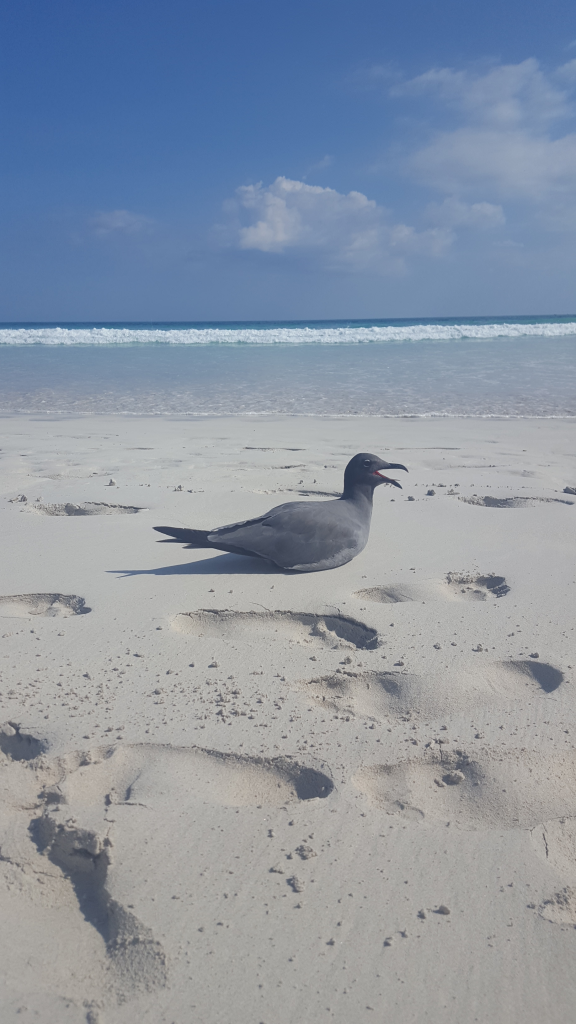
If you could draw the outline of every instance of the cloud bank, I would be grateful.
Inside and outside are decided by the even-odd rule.
[[[445,69],[433,70],[391,88],[388,93],[393,99],[431,100],[456,123],[449,128],[433,131],[429,140],[409,154],[405,162],[405,169],[422,184],[442,192],[468,198],[483,193],[483,199],[525,204],[533,208],[551,229],[566,228],[566,215],[573,227],[576,216],[576,135],[573,130],[576,111],[572,95],[576,86],[576,59],[563,65],[551,74],[545,75],[536,59],[528,59],[516,65],[499,65],[483,73]]]
[[[401,117],[398,140],[386,159],[387,175],[394,166],[406,191],[411,188],[412,224],[358,190],[345,193],[280,176],[271,184],[242,185],[229,205],[226,244],[240,250],[298,257],[330,270],[384,274],[405,273],[416,258],[434,260],[460,252],[459,243],[474,236],[473,248],[484,247],[485,255],[521,250],[531,246],[536,254],[559,232],[566,234],[576,229],[576,144],[575,119],[576,59],[547,73],[533,57],[516,64],[502,64],[464,69],[436,68],[402,82],[387,69],[370,68],[365,77],[370,87],[385,91],[386,100],[402,114],[401,105],[409,107],[410,118]]]

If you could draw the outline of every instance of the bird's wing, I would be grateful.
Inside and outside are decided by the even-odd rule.
[[[295,509],[299,510],[306,506],[311,506],[317,503],[309,502],[289,502],[275,507],[268,512],[259,517],[222,526],[208,532],[211,539],[219,536],[221,540],[227,535],[232,542],[233,536],[239,529],[256,526],[276,517],[281,514]]]
[[[220,542],[234,546],[268,559],[285,568],[302,565],[314,565],[332,557],[338,557],[340,552],[357,549],[361,539],[362,530],[340,500],[324,502],[291,502],[277,507],[258,519],[222,527],[208,534],[208,540],[216,546]]]

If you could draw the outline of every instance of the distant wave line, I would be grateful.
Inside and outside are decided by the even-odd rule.
[[[372,344],[400,344],[421,342],[484,341],[538,337],[555,338],[576,335],[576,322],[561,323],[436,324],[400,326],[327,327],[323,328],[302,326],[261,328],[196,328],[158,329],[102,327],[84,328],[49,327],[35,328],[0,328],[0,346],[27,346],[34,345],[51,346],[174,345],[337,345]]]
[[[0,415],[9,417],[18,415],[56,417],[75,417],[90,418],[96,416],[117,416],[127,418],[139,418],[175,420],[226,419],[232,418],[261,419],[280,417],[288,419],[360,419],[368,416],[375,419],[408,419],[413,420],[446,419],[541,420],[576,420],[576,413],[570,412],[553,413],[492,411],[482,412],[432,410],[421,412],[411,411],[388,412],[365,410],[357,412],[323,411],[312,412],[288,411],[284,408],[257,410],[221,410],[179,411],[171,409],[147,409],[143,410],[107,409],[96,410],[73,407],[47,407],[2,405],[0,400]]]

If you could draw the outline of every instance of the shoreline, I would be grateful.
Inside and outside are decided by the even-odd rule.
[[[9,414],[4,419],[1,511],[5,551],[0,607],[0,794],[2,1016],[11,1024],[24,1004],[47,1024],[121,1023],[196,1020],[218,1024],[373,1021],[378,1017],[455,1024],[475,1019],[493,1024],[568,1024],[576,998],[573,962],[576,937],[576,767],[575,502],[563,489],[576,486],[573,418],[435,417],[35,415]],[[407,464],[402,490],[377,488],[369,546],[355,560],[329,573],[287,574],[258,559],[157,545],[153,525],[211,527],[256,516],[287,500],[322,500],[340,490],[347,459],[364,450]]]
[[[292,422],[296,420],[345,421],[364,421],[368,420],[436,422],[444,420],[448,421],[481,422],[491,421],[502,422],[562,421],[568,423],[576,422],[576,415],[565,414],[551,415],[478,414],[442,413],[371,414],[367,413],[321,413],[253,412],[233,414],[227,412],[219,413],[178,413],[104,412],[100,413],[71,411],[63,413],[35,411],[13,412],[0,410],[0,420],[24,420],[48,422],[59,422],[63,420],[80,419],[84,421],[91,418],[98,420],[118,418],[122,421],[133,421],[140,420],[157,422],[191,422],[214,420],[220,421],[232,419],[249,422],[254,420],[276,422],[286,420]]]
[[[314,419],[338,421],[345,420],[445,420],[484,421],[488,420],[507,421],[559,420],[569,422],[576,420],[576,415],[523,415],[487,414],[483,415],[473,414],[467,415],[456,413],[363,414],[343,413],[337,414],[309,413],[288,413],[254,412],[235,415],[228,413],[210,413],[170,414],[163,412],[146,414],[127,412],[108,413],[80,412],[47,413],[37,412],[0,412],[0,419],[43,417],[44,420],[51,419],[56,423],[60,419],[91,418],[100,419],[105,418],[112,419],[116,417],[158,421],[164,419],[168,421],[182,421],[235,419],[246,420],[256,417],[260,420],[267,419],[271,421],[303,419]]]

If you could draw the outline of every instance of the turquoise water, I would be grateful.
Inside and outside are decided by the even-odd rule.
[[[262,323],[62,324],[0,324],[0,413],[169,415],[184,416],[241,414],[554,417],[576,416],[576,315],[566,316]]]

